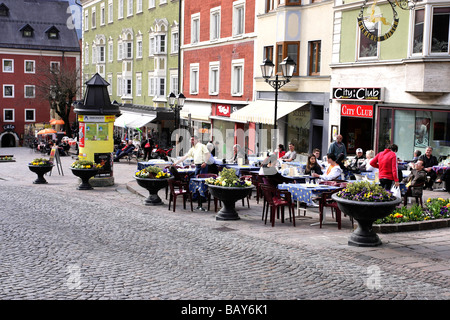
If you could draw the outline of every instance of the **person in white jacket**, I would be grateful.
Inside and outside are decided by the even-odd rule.
[[[322,180],[328,181],[331,180],[338,179],[340,178],[342,173],[342,169],[340,167],[336,162],[336,157],[334,153],[328,153],[327,156],[328,165],[326,170],[325,170],[324,174],[320,175],[316,173],[312,174],[313,177],[319,178]]]

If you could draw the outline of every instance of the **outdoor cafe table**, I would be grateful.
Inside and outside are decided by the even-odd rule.
[[[256,166],[245,165],[231,164],[226,164],[225,167],[227,168],[231,168],[235,170],[237,176],[240,176],[240,170],[257,171],[261,170],[260,169],[260,167]]]
[[[189,182],[189,191],[193,194],[197,193],[198,195],[198,205],[197,210],[206,211],[202,206],[202,197],[206,198],[208,193],[208,187],[206,183],[204,182],[208,179],[206,178],[191,178]]]
[[[157,159],[153,159],[148,161],[138,162],[137,170],[141,170],[149,166],[155,166],[164,167],[172,164],[173,163],[166,161]]]

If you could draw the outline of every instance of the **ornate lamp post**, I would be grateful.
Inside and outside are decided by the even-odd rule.
[[[171,92],[168,97],[169,104],[170,108],[174,111],[175,125],[175,130],[179,129],[180,123],[180,111],[183,107],[186,99],[183,93],[178,93],[178,97],[172,92]],[[176,155],[180,154],[179,153],[179,133],[180,135],[179,131],[176,135]]]
[[[280,65],[282,70],[282,74],[285,79],[279,79],[279,75],[275,73],[275,79],[270,79],[272,75],[274,68],[273,62],[269,59],[265,59],[261,65],[262,75],[266,82],[272,86],[275,90],[275,97],[274,120],[273,149],[276,150],[276,140],[277,120],[277,110],[278,90],[282,87],[287,83],[290,82],[290,78],[292,77],[296,64],[290,57],[286,57]]]

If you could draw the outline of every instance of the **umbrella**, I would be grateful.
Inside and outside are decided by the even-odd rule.
[[[55,119],[51,119],[50,122],[51,125],[60,125],[64,124],[64,121],[61,119],[57,120]]]
[[[41,130],[36,134],[41,135],[56,133],[56,130],[52,129],[45,129]]]

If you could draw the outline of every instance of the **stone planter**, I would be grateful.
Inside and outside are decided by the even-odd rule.
[[[97,174],[98,170],[99,169],[94,168],[88,169],[71,168],[73,174],[81,179],[81,184],[76,188],[79,190],[90,190],[94,188],[89,184],[89,179],[93,177]]]
[[[223,202],[223,206],[216,216],[216,220],[239,220],[240,218],[235,208],[235,202],[244,198],[250,195],[254,186],[244,187],[226,187],[214,185],[208,185],[208,188],[211,195]]]
[[[337,194],[333,194],[332,199],[337,202],[339,209],[344,213],[352,217],[357,221],[358,227],[351,235],[347,244],[354,246],[367,247],[372,247],[381,245],[382,243],[380,239],[373,229],[372,225],[374,221],[385,217],[392,213],[396,206],[402,202],[401,198],[398,198],[392,201],[380,202],[366,202],[343,199],[337,196]]]
[[[160,205],[164,204],[161,199],[158,195],[159,190],[168,186],[168,180],[174,178],[159,178],[161,179],[153,178],[143,178],[135,177],[138,184],[140,186],[148,190],[149,192],[149,196],[148,198],[144,200],[144,204],[148,206],[153,206]]]
[[[46,184],[48,183],[44,177],[44,173],[45,174],[51,171],[53,167],[53,165],[46,165],[42,166],[28,165],[29,169],[33,172],[37,174],[37,179],[32,183],[37,184]]]

